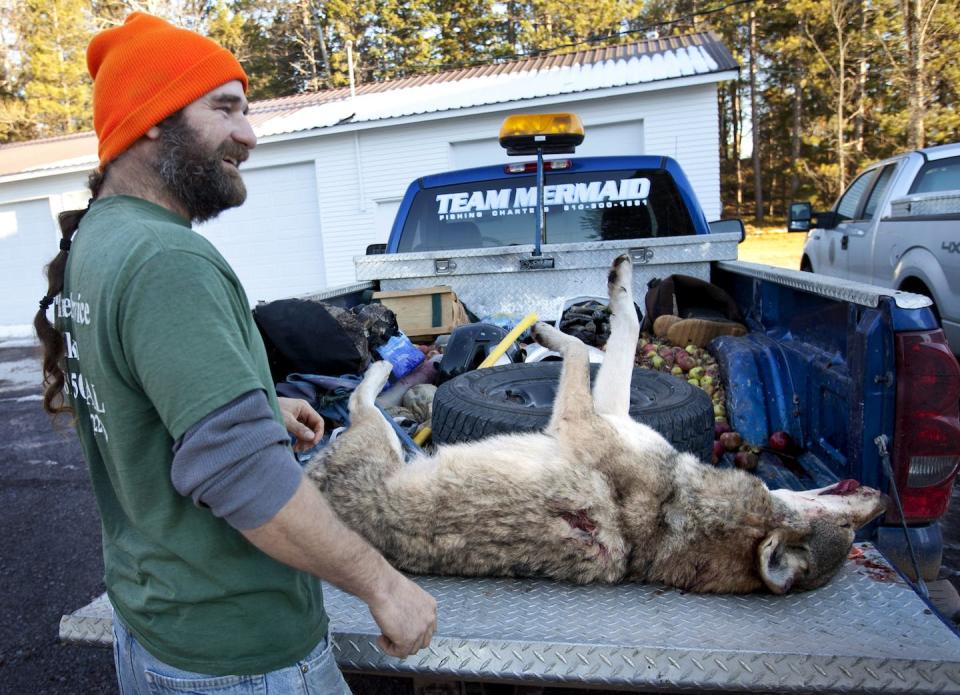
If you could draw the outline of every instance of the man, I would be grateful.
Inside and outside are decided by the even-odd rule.
[[[147,693],[158,687],[220,693],[256,687],[273,692],[349,693],[332,657],[319,580],[324,579],[365,600],[382,633],[379,646],[388,654],[404,657],[428,645],[435,625],[436,602],[338,520],[292,458],[283,421],[304,447],[314,444],[322,433],[322,419],[303,401],[277,401],[264,350],[241,285],[223,257],[189,225],[244,202],[245,190],[238,169],[257,142],[247,118],[246,77],[236,58],[213,42],[151,16],[134,12],[123,25],[97,34],[87,48],[101,167],[90,177],[94,198],[71,239],[74,224],[65,223],[61,252],[48,269],[50,286],[35,323],[45,349],[45,406],[51,413],[69,409],[58,398],[65,383],[102,518],[106,586],[115,611],[115,654],[121,693]],[[45,317],[53,303],[57,331]]]

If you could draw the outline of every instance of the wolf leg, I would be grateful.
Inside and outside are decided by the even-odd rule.
[[[401,444],[395,432],[376,406],[374,401],[390,374],[391,366],[388,362],[380,361],[371,365],[349,399],[350,426],[327,449],[318,463],[307,469],[308,475],[332,493],[337,488],[344,485],[349,488],[365,485],[381,484],[382,478],[403,466],[403,453]],[[331,484],[332,477],[337,479],[336,484]]]
[[[633,302],[632,283],[632,263],[629,255],[621,255],[614,260],[608,275],[609,304],[612,314],[610,319],[611,327],[610,337],[606,346],[605,355],[593,388],[593,398],[597,413],[628,416],[630,401],[630,387],[639,333],[639,322]]]
[[[542,345],[561,354],[563,358],[562,368],[553,407],[551,418],[547,427],[548,432],[558,434],[568,427],[578,430],[585,426],[591,419],[596,418],[590,393],[589,368],[589,356],[586,346],[577,338],[570,336],[547,324],[539,322],[533,328],[534,338]]]
[[[629,394],[639,325],[632,299],[632,267],[629,257],[624,255],[614,261],[608,277],[611,310],[611,333],[603,363],[599,370],[591,399],[589,388],[589,361],[585,346],[580,341],[541,323],[535,327],[535,338],[547,347],[562,353],[564,361],[552,416],[547,432],[556,437],[571,459],[581,465],[591,467],[605,475],[621,498],[631,495],[638,489],[649,488],[645,467],[638,464],[631,452],[630,439],[634,431],[616,423],[617,417],[629,418]],[[655,454],[655,458],[670,457],[674,452],[664,441],[665,449]],[[634,428],[644,427],[632,422]]]

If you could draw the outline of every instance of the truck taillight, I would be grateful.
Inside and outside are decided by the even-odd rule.
[[[947,344],[942,330],[899,333],[896,339],[897,375],[896,412],[892,466],[899,490],[905,518],[908,523],[928,522],[939,518],[946,512],[954,480],[960,466],[960,367]],[[887,522],[900,522],[895,511],[887,514]]]
[[[537,169],[537,163],[535,162],[517,163],[506,164],[504,168],[505,173],[512,174],[535,173]],[[569,169],[572,165],[572,160],[563,159],[553,160],[544,161],[544,169],[548,171]]]

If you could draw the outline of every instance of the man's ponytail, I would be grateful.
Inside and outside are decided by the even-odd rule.
[[[72,239],[83,217],[89,208],[89,203],[86,209],[66,211],[57,216],[61,232],[60,249],[58,253],[44,269],[49,283],[46,294],[39,302],[40,307],[33,321],[33,325],[43,350],[42,362],[43,380],[43,409],[54,416],[64,413],[72,413],[72,409],[67,402],[64,393],[66,374],[64,368],[65,340],[63,335],[48,318],[47,313],[57,296],[63,291],[65,271]],[[89,177],[88,184],[93,195],[91,202],[97,197],[106,175],[105,171],[95,170]]]

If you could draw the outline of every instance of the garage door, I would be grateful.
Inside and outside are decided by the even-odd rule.
[[[320,220],[313,163],[298,164],[247,170],[243,174],[248,193],[247,201],[241,207],[229,210],[198,228],[217,247],[234,269],[243,285],[251,303],[313,292],[326,287],[320,231]]]
[[[45,293],[48,286],[42,268],[57,254],[57,235],[48,200],[42,200],[0,205],[0,326],[30,326],[37,309],[37,302]]]
[[[584,143],[577,147],[575,157],[588,156],[637,155],[643,154],[643,120],[586,126]],[[507,156],[505,150],[500,146],[496,136],[484,139],[456,142],[451,142],[453,167],[458,169],[517,161],[524,159]],[[559,154],[548,158],[559,158]]]

